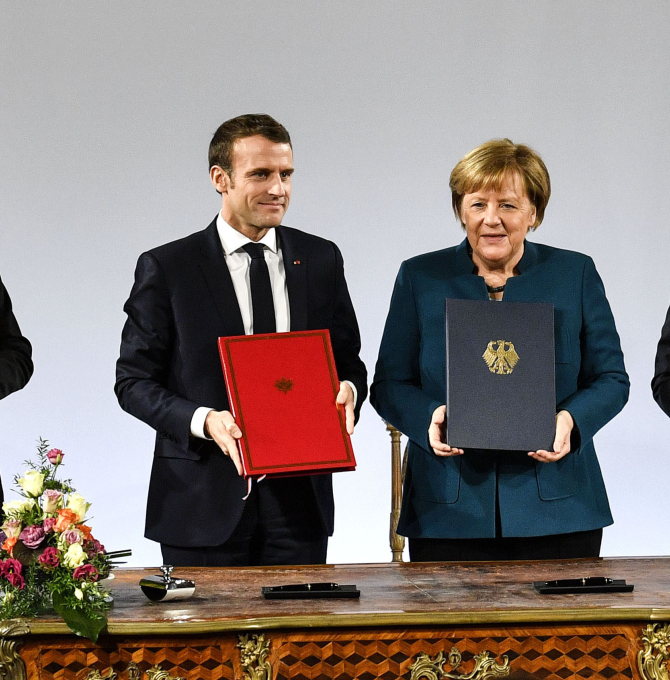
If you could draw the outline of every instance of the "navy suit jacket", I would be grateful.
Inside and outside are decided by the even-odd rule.
[[[140,255],[135,274],[135,282],[124,309],[128,316],[122,336],[115,391],[122,408],[157,430],[148,500],[145,533],[147,538],[178,547],[200,547],[220,545],[231,535],[241,517],[247,485],[215,443],[190,436],[190,422],[197,407],[205,406],[220,410],[230,410],[218,352],[217,337],[245,334],[241,314],[214,220],[205,230]],[[281,226],[276,228],[284,259],[290,308],[291,330],[329,329],[339,380],[349,380],[358,388],[357,415],[367,394],[366,370],[359,357],[360,334],[344,276],[342,256],[335,243],[291,228]],[[334,513],[331,475],[311,476],[325,529],[332,534]]]
[[[422,255],[404,262],[397,277],[371,392],[371,402],[381,416],[410,438],[410,443],[399,532],[410,537],[435,538],[483,538],[495,536],[495,507],[498,494],[503,536],[535,536],[595,529],[613,523],[592,439],[596,432],[622,409],[628,398],[629,386],[618,335],[601,280],[590,257],[526,241],[518,276],[507,280],[503,302],[520,301],[553,303],[555,311],[556,383],[557,410],[568,410],[575,422],[571,452],[556,463],[538,463],[525,453],[466,450],[463,456],[439,457],[433,453],[426,436],[433,411],[445,402],[445,298],[488,300],[484,279],[475,274],[465,241],[458,246]]]

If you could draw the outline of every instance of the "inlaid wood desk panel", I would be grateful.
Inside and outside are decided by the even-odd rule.
[[[0,624],[0,677],[9,679],[72,680],[144,680],[246,678],[250,680],[290,679],[433,680],[444,678],[533,677],[545,680],[573,678],[654,678],[670,680],[666,664],[670,653],[670,558],[643,558],[511,563],[342,565],[319,567],[175,570],[175,576],[196,580],[196,596],[183,602],[152,603],[143,596],[137,582],[153,570],[117,570],[113,588],[115,602],[106,631],[95,644],[72,635],[61,621],[49,617]],[[260,595],[260,586],[308,582],[332,582],[359,586],[361,599],[266,601]],[[532,581],[604,575],[636,584],[633,593],[541,596],[532,589]]]

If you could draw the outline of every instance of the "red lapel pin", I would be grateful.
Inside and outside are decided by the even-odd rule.
[[[295,260],[293,264],[295,265],[299,265],[301,264],[300,260]]]

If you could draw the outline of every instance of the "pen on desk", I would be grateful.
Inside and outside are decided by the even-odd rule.
[[[321,591],[334,590],[339,587],[337,583],[307,583],[305,584],[283,585],[271,588],[272,591],[288,591],[292,592],[311,591]]]
[[[566,579],[549,581],[545,582],[548,587],[570,587],[610,585],[613,583],[612,579],[604,577],[582,577],[584,578]]]

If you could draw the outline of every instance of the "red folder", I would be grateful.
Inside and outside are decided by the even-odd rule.
[[[356,464],[350,439],[346,429],[344,409],[335,402],[339,386],[328,329],[297,332],[221,337],[218,343],[232,413],[243,434],[239,442],[245,479],[267,475],[278,477],[354,470]]]

